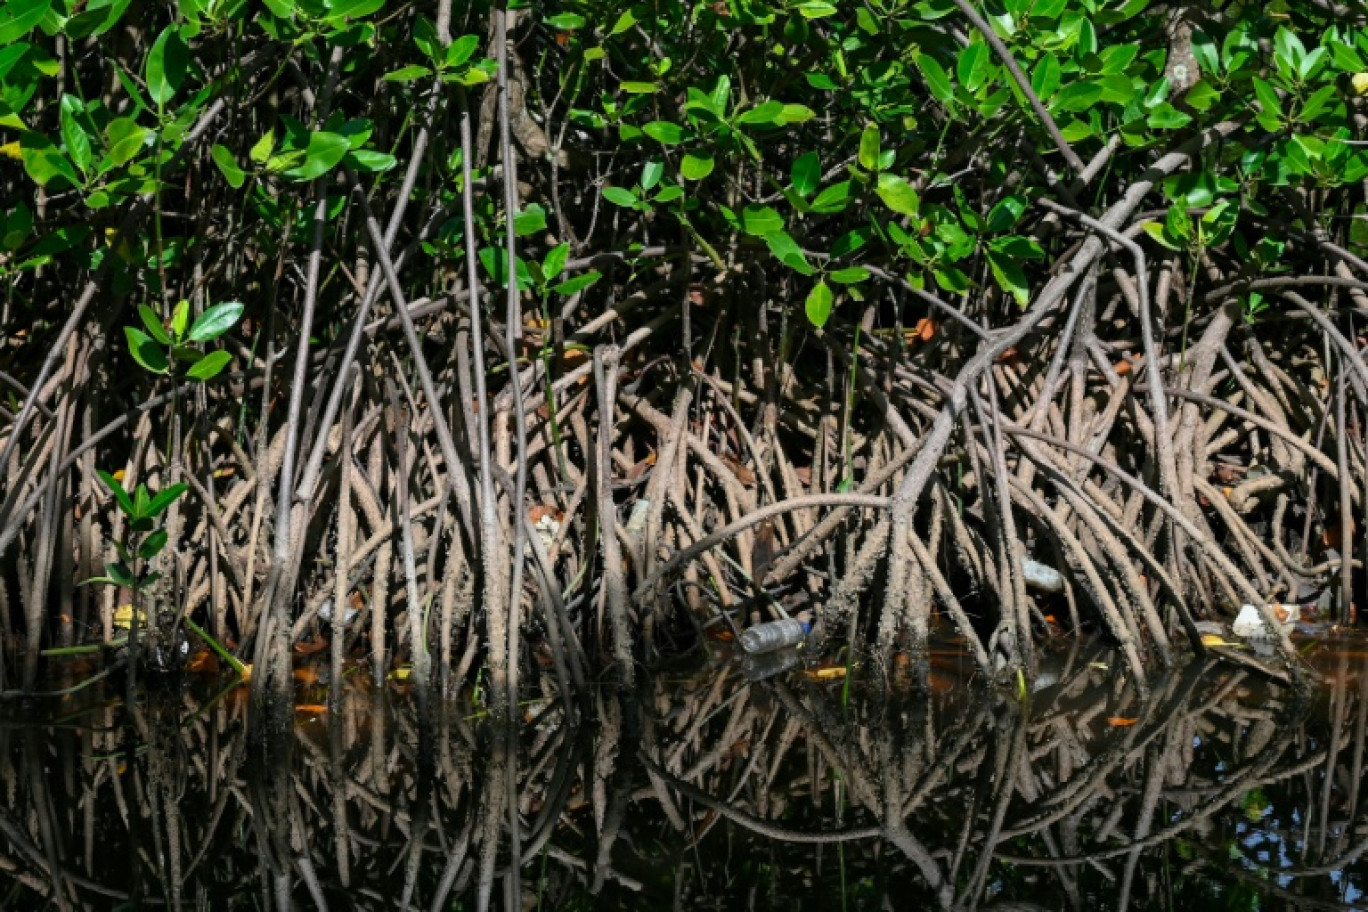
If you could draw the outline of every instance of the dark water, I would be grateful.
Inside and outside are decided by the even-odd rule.
[[[1151,700],[1139,701],[1106,651],[1079,645],[1047,657],[1041,684],[1026,702],[977,687],[954,648],[936,651],[930,696],[899,692],[896,662],[891,696],[864,682],[884,669],[857,668],[853,677],[801,667],[759,682],[718,661],[657,673],[628,701],[606,686],[590,696],[578,722],[546,696],[529,702],[511,777],[503,738],[468,701],[421,725],[401,683],[376,689],[350,677],[339,713],[323,709],[325,686],[302,668],[296,730],[266,761],[246,741],[243,691],[214,692],[208,683],[152,694],[134,710],[94,690],[34,707],[0,706],[0,908],[363,909],[475,909],[484,895],[492,909],[864,909],[1332,909],[1368,907],[1368,652],[1344,642],[1312,655],[1326,681],[1303,697],[1226,664],[1193,665],[1156,680]],[[514,819],[521,867],[510,877]],[[516,789],[516,814],[504,803]]]

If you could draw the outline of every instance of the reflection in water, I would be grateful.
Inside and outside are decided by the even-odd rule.
[[[503,735],[453,706],[422,725],[407,697],[350,689],[336,712],[301,703],[295,736],[263,753],[246,743],[242,693],[160,693],[137,709],[106,702],[63,703],[40,724],[21,721],[14,706],[0,729],[0,908],[345,909],[836,909],[1353,908],[1368,902],[1368,785],[1368,656],[1343,651],[1324,661],[1325,689],[1301,698],[1229,667],[1191,666],[1156,683],[1153,699],[1141,703],[1108,666],[1108,653],[1082,648],[1054,657],[1026,706],[961,682],[953,656],[939,657],[930,697],[849,686],[839,674],[795,670],[756,680],[735,666],[715,665],[655,677],[630,701],[605,688],[593,696],[589,723],[571,727],[554,701],[529,703],[513,779]]]

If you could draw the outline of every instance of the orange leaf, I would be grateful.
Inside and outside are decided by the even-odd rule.
[[[316,714],[314,715],[327,713],[327,707],[323,704],[300,704],[295,706],[296,713]]]
[[[1108,724],[1117,727],[1129,726],[1137,723],[1140,719],[1136,718],[1115,717],[1109,717],[1107,720]]]
[[[1130,373],[1132,369],[1132,365],[1130,361],[1124,359],[1119,361],[1113,366],[1115,373],[1119,376],[1124,376]]]

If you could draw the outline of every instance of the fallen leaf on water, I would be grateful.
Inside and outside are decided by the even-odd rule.
[[[1119,727],[1132,725],[1137,723],[1140,719],[1136,718],[1116,717],[1109,717],[1107,720],[1108,724],[1114,726]]]

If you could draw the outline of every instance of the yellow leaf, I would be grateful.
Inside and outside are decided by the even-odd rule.
[[[16,160],[22,160],[22,155],[19,141],[14,141],[0,146],[0,155]]]
[[[399,681],[407,680],[411,674],[411,667],[407,666],[400,666],[391,671],[389,677],[394,680]]]
[[[1354,74],[1351,78],[1351,84],[1356,94],[1360,95],[1364,95],[1368,94],[1368,72]]]
[[[1214,634],[1206,634],[1201,637],[1201,641],[1204,646],[1211,647],[1225,647],[1238,648],[1241,644],[1231,642],[1224,640],[1221,636]]]
[[[125,629],[131,629],[135,615],[135,607],[131,604],[124,604],[117,608],[113,617],[113,623],[116,628]],[[146,613],[140,610],[136,610],[136,615],[139,627],[146,627]]]

